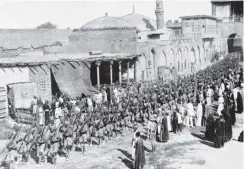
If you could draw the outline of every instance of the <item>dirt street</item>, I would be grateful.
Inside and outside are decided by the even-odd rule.
[[[233,139],[221,149],[214,149],[212,143],[203,139],[203,134],[204,128],[194,128],[189,131],[185,131],[182,133],[176,134],[170,133],[170,140],[166,143],[156,143],[156,153],[150,153],[151,146],[148,141],[144,141],[147,152],[146,153],[146,164],[145,169],[220,169],[227,169],[231,168],[238,169],[243,169],[243,143],[236,141],[240,132],[243,128],[242,123],[243,123],[243,119],[242,115],[237,115],[237,122],[233,129]],[[116,140],[112,140],[100,147],[89,147],[86,155],[82,155],[81,152],[72,152],[70,158],[67,162],[64,157],[59,157],[58,162],[56,166],[51,165],[50,163],[37,165],[33,160],[28,165],[24,163],[14,167],[17,169],[31,169],[35,168],[44,169],[101,169],[105,168],[110,169],[126,169],[132,167],[131,156],[131,145],[132,133],[130,132],[126,136],[117,138]]]

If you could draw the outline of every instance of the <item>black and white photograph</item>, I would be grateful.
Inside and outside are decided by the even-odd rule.
[[[243,78],[243,0],[75,0],[0,0],[0,169],[244,169],[243,133],[244,129],[243,116],[244,83]]]

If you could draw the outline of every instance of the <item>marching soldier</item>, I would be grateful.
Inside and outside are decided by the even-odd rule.
[[[63,151],[66,155],[66,160],[67,160],[72,149],[73,143],[73,125],[71,124],[70,123],[67,119],[64,123],[64,127],[65,125],[63,132]]]
[[[82,148],[82,152],[85,156],[85,145],[87,144],[88,140],[88,125],[86,121],[82,119],[79,120],[79,126],[78,133],[79,139],[78,137],[79,141],[79,147]]]

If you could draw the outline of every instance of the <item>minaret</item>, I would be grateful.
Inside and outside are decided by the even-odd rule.
[[[156,0],[156,6],[155,13],[156,15],[157,29],[162,29],[164,25],[164,16],[163,1],[161,0]]]

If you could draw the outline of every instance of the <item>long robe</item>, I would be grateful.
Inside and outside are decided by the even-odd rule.
[[[235,108],[235,106],[233,104],[230,106],[229,113],[231,117],[231,124],[234,125],[236,121]]]
[[[240,93],[241,92],[238,92],[237,97],[236,101],[237,99],[237,113],[242,113],[243,111],[243,99]]]
[[[162,126],[161,124],[162,127],[161,128],[162,142],[167,142],[169,139],[168,122],[166,121],[168,120],[166,116],[164,116],[162,120]]]
[[[228,111],[224,111],[223,115],[225,120],[225,126],[226,124],[225,128],[226,127],[225,133],[226,131],[225,136],[226,134],[226,141],[230,141],[232,137],[232,130],[231,117]]]
[[[166,116],[167,120],[167,127],[169,132],[173,130],[172,129],[171,119],[170,115],[168,115]]]
[[[175,111],[173,114],[173,118],[172,122],[173,132],[176,133],[177,131],[178,123],[177,114]]]
[[[134,165],[135,169],[139,169],[144,167],[145,163],[145,155],[143,141],[141,138],[138,138],[135,144],[135,156]]]
[[[197,117],[196,126],[201,126],[202,120],[203,110],[202,105],[200,102],[197,107]]]
[[[207,118],[206,125],[205,138],[206,136],[207,140],[212,141],[214,140],[214,134],[215,136],[214,132],[214,128],[215,130],[214,125],[214,118],[212,114],[210,114]]]
[[[215,122],[215,131],[214,146],[215,148],[219,148],[223,147],[226,140],[226,135],[225,120],[221,118],[218,118]]]

